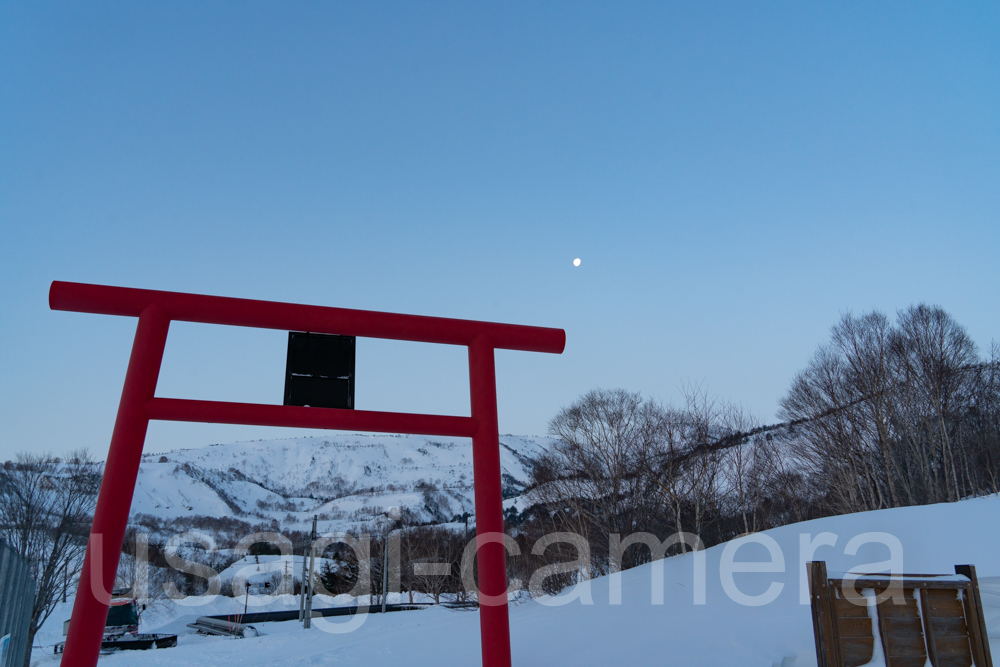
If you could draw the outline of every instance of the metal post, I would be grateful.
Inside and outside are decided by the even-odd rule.
[[[15,644],[20,638],[20,632],[14,632],[19,616],[23,621],[26,632],[29,616],[20,616],[22,606],[21,601],[23,594],[23,579],[29,575],[23,560],[0,538],[0,599],[3,603],[0,607],[0,639],[9,634],[7,650],[13,658],[16,650]],[[24,661],[19,654],[16,660],[19,664]],[[7,662],[13,664],[13,659]]]
[[[146,306],[140,315],[103,477],[94,514],[94,518],[72,613],[62,663],[63,667],[96,667],[99,656],[107,614],[120,556],[149,420],[145,408],[148,401],[153,398],[169,327],[169,320],[157,304]]]
[[[471,415],[478,425],[473,440],[474,489],[477,537],[489,533],[503,533],[502,488],[496,394],[494,348],[486,335],[480,335],[469,344],[469,354]],[[506,602],[506,551],[503,542],[482,543],[478,552],[479,588],[483,595],[504,596],[499,604],[480,604],[482,660],[483,667],[511,667],[511,657],[508,606]]]
[[[307,629],[311,628],[313,587],[312,580],[314,575],[315,565],[314,541],[317,539],[317,521],[318,517],[314,515],[309,547],[309,560],[308,583],[306,590],[306,594],[304,616],[304,628]]]
[[[301,621],[304,619],[304,606],[306,586],[307,564],[309,550],[309,546],[307,545],[304,550],[303,555],[301,580],[299,601],[300,603],[298,620]]]
[[[0,606],[0,640],[6,639],[6,650],[0,664],[13,667],[25,664],[30,652],[28,642],[29,622],[34,596],[34,586],[28,561],[20,556],[2,540],[0,540]]]
[[[383,542],[383,566],[382,591],[381,612],[384,614],[386,610],[388,587],[388,568],[389,564],[388,560],[389,550],[389,534],[391,531],[391,527],[384,537]]]
[[[300,603],[298,620],[301,621],[304,619],[304,608],[307,567],[307,563],[309,550],[309,546],[305,546],[303,554],[302,569],[299,600]]]

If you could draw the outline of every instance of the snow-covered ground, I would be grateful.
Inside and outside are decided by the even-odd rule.
[[[255,556],[251,555],[238,559],[230,566],[219,572],[220,582],[232,582],[235,576],[240,581],[253,583],[269,581],[276,574],[286,582],[291,582],[294,577],[302,581],[303,556],[299,555],[277,556],[267,555]],[[314,567],[316,572],[321,572],[325,563],[336,568],[336,562],[329,559],[317,557]]]
[[[839,516],[782,527],[701,552],[705,559],[704,605],[694,603],[700,587],[694,573],[697,556],[689,553],[621,573],[621,605],[610,604],[613,577],[602,577],[560,596],[513,605],[510,611],[514,665],[553,665],[668,664],[688,667],[745,665],[810,667],[816,664],[810,608],[804,594],[803,563],[807,560],[826,560],[831,571],[872,571],[896,549],[897,568],[914,573],[952,573],[955,563],[977,565],[990,638],[995,652],[1000,646],[1000,496],[952,503]],[[102,667],[137,665],[173,667],[179,664],[227,667],[241,665],[378,665],[398,662],[413,667],[479,664],[479,613],[433,608],[427,610],[368,616],[360,627],[350,632],[336,632],[344,618],[319,619],[309,631],[294,622],[262,624],[260,637],[240,640],[182,634],[177,648],[148,652],[129,652],[101,658]],[[202,605],[166,608],[147,620],[143,631],[186,632],[185,624],[200,614],[237,612],[238,601],[220,598]],[[727,578],[724,560],[778,562],[770,572],[738,572]],[[663,604],[652,604],[654,571],[663,566]],[[766,596],[769,589],[774,600],[754,607],[739,603],[740,596]],[[44,644],[69,611],[61,608],[63,615],[50,620],[39,639]],[[53,657],[37,650],[33,658],[42,666],[54,664]],[[274,607],[295,606],[294,596],[273,598]],[[814,556],[803,547],[811,542],[832,544],[817,547]],[[336,605],[346,600],[322,600]]]

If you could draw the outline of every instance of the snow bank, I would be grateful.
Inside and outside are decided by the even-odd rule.
[[[894,547],[906,572],[951,574],[956,563],[977,565],[991,644],[1000,646],[1000,500],[997,496],[954,503],[847,515],[786,526],[709,549],[699,555],[686,554],[621,573],[621,605],[610,604],[615,577],[601,577],[554,598],[546,598],[511,607],[512,646],[515,665],[550,665],[669,664],[687,667],[748,665],[810,667],[816,664],[810,610],[802,573],[805,560],[826,560],[831,570],[877,570],[865,565],[888,560]],[[325,619],[306,632],[295,622],[263,624],[261,637],[243,640],[182,636],[178,648],[141,654],[118,654],[100,659],[103,667],[135,664],[173,666],[388,664],[399,660],[412,667],[479,664],[479,613],[437,609],[368,616],[361,627],[349,633],[333,633],[343,618]],[[726,561],[769,563],[771,571],[737,572],[728,577],[721,565]],[[654,572],[663,567],[663,604],[652,604]],[[704,604],[696,604],[702,585],[694,576],[697,558],[704,557]],[[183,630],[179,610],[174,620],[164,621],[159,627]],[[42,664],[54,658],[39,656]]]

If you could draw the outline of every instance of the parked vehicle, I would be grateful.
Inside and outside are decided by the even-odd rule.
[[[109,652],[121,650],[140,650],[173,647],[177,645],[177,635],[161,634],[139,633],[139,623],[142,610],[136,599],[122,597],[112,599],[110,604],[102,642],[102,652]],[[54,653],[62,653],[65,647],[65,642],[56,644]],[[68,632],[70,621],[64,621],[63,633],[65,637]]]

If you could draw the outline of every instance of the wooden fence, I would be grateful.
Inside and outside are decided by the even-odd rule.
[[[925,667],[928,660],[935,667],[993,667],[975,568],[971,565],[955,565],[955,575],[865,574],[830,577],[824,561],[808,563],[812,611],[818,667],[859,667],[872,661],[876,649],[881,650],[887,667]]]

